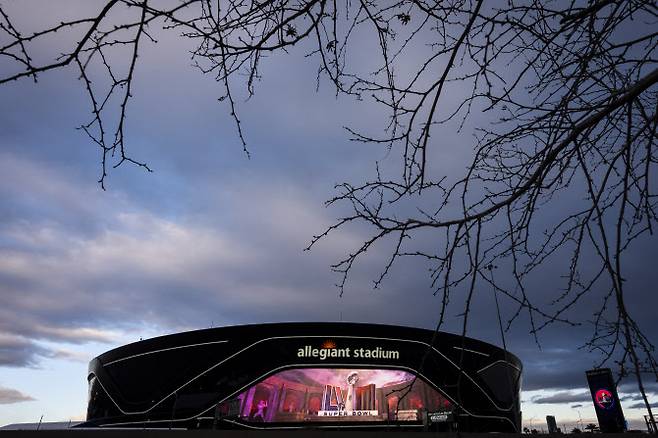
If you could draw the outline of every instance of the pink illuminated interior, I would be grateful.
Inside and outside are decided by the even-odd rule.
[[[413,374],[402,370],[384,369],[310,368],[282,370],[241,393],[238,397],[240,401],[240,416],[243,420],[255,422],[328,422],[399,421],[403,422],[420,421],[422,411],[452,411],[452,404],[435,389],[420,379],[415,379]]]

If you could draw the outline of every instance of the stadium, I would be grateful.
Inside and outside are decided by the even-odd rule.
[[[86,427],[121,428],[279,429],[328,428],[368,429],[399,428],[471,432],[519,432],[521,421],[519,394],[522,364],[514,355],[490,344],[452,334],[408,327],[350,323],[277,323],[214,328],[168,335],[126,345],[104,353],[89,363],[89,397]]]

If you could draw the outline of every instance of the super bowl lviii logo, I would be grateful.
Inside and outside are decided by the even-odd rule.
[[[609,390],[605,389],[599,389],[595,394],[595,402],[600,408],[604,410],[608,410],[612,408],[614,404],[614,398],[612,394]]]

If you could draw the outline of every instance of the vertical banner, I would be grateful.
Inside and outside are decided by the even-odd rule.
[[[602,368],[586,371],[587,378],[600,429],[604,433],[613,433],[622,432],[626,431],[625,420],[610,368]]]
[[[561,432],[559,428],[557,427],[557,423],[555,417],[556,416],[547,415],[549,416],[546,416],[547,425],[549,434],[557,434]]]

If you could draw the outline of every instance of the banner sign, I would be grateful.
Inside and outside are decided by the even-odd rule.
[[[586,374],[601,433],[615,433],[624,432],[626,429],[624,416],[614,382],[611,370],[607,368],[588,370]]]

